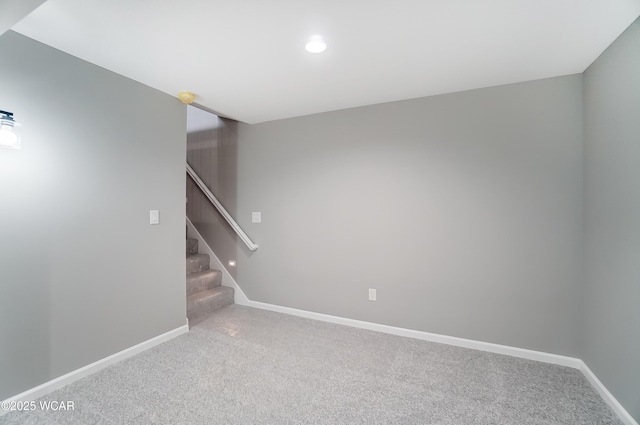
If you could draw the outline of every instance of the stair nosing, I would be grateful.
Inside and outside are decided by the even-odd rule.
[[[219,286],[217,287],[203,290],[193,294],[187,296],[187,301],[189,301],[189,299],[194,299],[199,298],[198,295],[203,298],[211,293],[224,293],[233,290],[233,288],[232,287],[224,286]]]

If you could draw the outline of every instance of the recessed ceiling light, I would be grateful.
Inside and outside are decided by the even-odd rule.
[[[325,51],[328,45],[323,41],[322,36],[318,35],[313,35],[305,46],[306,50],[311,53],[320,53]]]

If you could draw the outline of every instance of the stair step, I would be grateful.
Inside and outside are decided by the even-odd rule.
[[[189,296],[205,290],[221,286],[222,280],[222,273],[218,270],[205,270],[198,272],[188,274],[186,278],[187,292],[187,296]]]
[[[206,318],[210,314],[215,311],[228,305],[233,304],[234,300],[234,289],[230,287],[221,286],[215,288],[202,291],[187,297],[187,316],[190,327]]]
[[[198,252],[198,240],[193,238],[187,238],[186,241],[186,255],[190,255],[197,254]]]
[[[188,274],[210,269],[210,259],[208,254],[194,254],[186,257],[186,273]]]

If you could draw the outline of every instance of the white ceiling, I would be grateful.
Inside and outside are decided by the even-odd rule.
[[[615,38],[640,15],[640,0],[224,0],[49,0],[13,28],[17,32],[175,96],[181,90],[194,91],[198,104],[219,114],[249,123],[254,123],[352,107],[583,72]],[[314,34],[322,34],[330,47],[323,53],[314,55],[303,50],[307,39]]]

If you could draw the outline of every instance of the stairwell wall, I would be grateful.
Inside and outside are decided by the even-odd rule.
[[[238,221],[260,247],[254,254],[238,248],[238,282],[251,300],[371,322],[571,356],[579,356],[579,316],[582,273],[583,120],[581,74],[557,78],[338,111],[253,125],[238,124]],[[251,224],[251,211],[262,211],[262,224]],[[377,302],[367,301],[368,287],[377,289]]]
[[[0,401],[149,339],[185,325],[185,224],[184,220],[186,111],[184,105],[170,96],[12,32],[0,36],[0,109],[10,110],[23,125],[23,150],[0,149]],[[149,209],[160,209],[160,226],[149,226]]]
[[[192,106],[187,106],[187,161],[233,218],[236,214],[237,170],[237,122],[223,118]],[[241,242],[233,230],[212,205],[193,181],[187,176],[187,215],[193,224],[224,265],[233,278],[237,278],[236,268],[228,266],[228,260],[236,260],[236,246]]]

